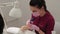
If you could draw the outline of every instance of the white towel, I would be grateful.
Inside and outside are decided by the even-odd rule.
[[[7,30],[7,32],[14,34],[37,34],[33,31],[27,30],[23,32],[23,31],[20,30],[20,28],[14,27],[9,27]]]

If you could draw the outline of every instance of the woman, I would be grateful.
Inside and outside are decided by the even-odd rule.
[[[23,31],[27,29],[31,30],[35,30],[36,34],[52,34],[53,29],[54,31],[54,26],[55,22],[53,17],[47,9],[46,5],[45,0],[31,0],[29,4],[30,6],[31,11],[32,9],[32,17],[28,23],[27,21],[27,23],[24,27],[23,25],[21,29],[23,30]]]
[[[3,34],[4,25],[4,21],[1,14],[0,15],[0,34]]]

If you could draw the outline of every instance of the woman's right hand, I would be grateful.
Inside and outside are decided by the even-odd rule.
[[[28,20],[27,20],[26,24],[29,28],[31,30],[35,30],[39,31],[39,27],[35,25],[30,23],[30,19]]]

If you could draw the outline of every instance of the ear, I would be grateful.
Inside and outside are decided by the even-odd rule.
[[[44,6],[42,6],[42,9],[44,9]]]

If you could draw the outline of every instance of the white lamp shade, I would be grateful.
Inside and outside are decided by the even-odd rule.
[[[22,16],[22,13],[20,8],[14,8],[16,7],[12,8],[10,12],[9,11],[9,16],[19,18]]]

